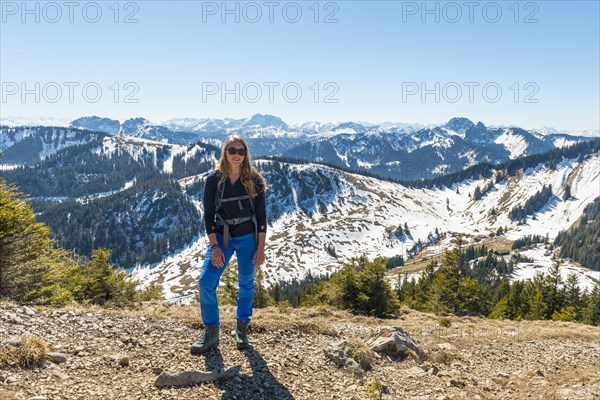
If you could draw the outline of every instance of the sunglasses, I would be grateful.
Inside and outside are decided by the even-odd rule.
[[[236,153],[241,156],[245,156],[246,152],[246,149],[244,148],[239,148],[239,149],[232,147],[228,147],[227,150],[228,154],[233,155],[237,154]]]

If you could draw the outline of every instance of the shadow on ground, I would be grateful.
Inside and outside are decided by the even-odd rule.
[[[270,371],[266,362],[260,353],[255,349],[251,347],[242,351],[247,358],[252,370],[252,375],[246,375],[240,374],[231,379],[224,381],[218,381],[214,384],[224,391],[221,398],[224,400],[237,399],[291,400],[295,399],[287,388],[277,380]],[[225,368],[221,353],[217,348],[209,351],[205,356],[205,370],[216,370],[219,372],[223,372]]]

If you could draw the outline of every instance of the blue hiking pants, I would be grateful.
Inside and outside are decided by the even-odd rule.
[[[199,280],[201,316],[205,327],[220,325],[220,321],[216,291],[221,277],[233,255],[235,250],[238,264],[238,283],[239,289],[238,293],[236,318],[246,322],[250,322],[254,292],[254,266],[251,261],[256,250],[256,238],[254,233],[230,238],[227,250],[223,246],[223,235],[217,233],[216,236],[219,244],[224,253],[225,257],[224,267],[220,268],[215,267],[212,263],[212,249],[209,245]]]

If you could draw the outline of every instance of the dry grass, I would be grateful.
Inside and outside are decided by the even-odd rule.
[[[450,327],[440,327],[438,315],[403,309],[402,318],[394,320],[380,320],[379,322],[386,325],[400,326],[408,332],[415,341],[428,343],[451,342],[458,347],[469,346],[475,343],[486,343],[491,340],[503,342],[508,342],[567,338],[569,339],[598,340],[600,336],[600,328],[573,322],[555,321],[524,321],[496,320],[479,317],[452,317],[452,323]]]
[[[309,334],[322,334],[330,336],[337,336],[337,332],[331,323],[332,320],[349,318],[350,314],[328,307],[317,307],[296,309],[282,305],[275,307],[269,307],[262,309],[255,309],[252,321],[249,327],[252,332],[260,332],[287,331]],[[189,326],[196,328],[202,327],[199,305],[196,303],[185,306],[180,306],[158,301],[150,301],[152,302],[136,303],[126,308],[112,308],[100,309],[103,313],[136,316],[143,315],[150,321],[157,321],[163,319],[174,319],[179,320]],[[221,323],[225,329],[233,329],[236,322],[234,305],[220,305]],[[84,306],[79,306],[79,311],[97,311],[96,307],[91,310]]]
[[[323,307],[303,308],[295,309],[284,307],[267,307],[267,308],[256,310],[250,326],[251,330],[257,332],[288,331],[305,333],[306,334],[320,334],[334,337],[338,336],[337,330],[332,326],[331,319],[336,319],[335,314],[335,310]]]
[[[353,358],[364,370],[371,370],[375,359],[373,352],[364,341],[358,338],[351,338],[345,341],[344,346],[348,353],[349,357]]]
[[[413,273],[422,271],[429,264],[434,260],[441,261],[441,256],[435,253],[435,251],[428,247],[427,247],[419,253],[413,258],[407,260],[402,268],[397,268],[390,270],[389,275],[398,275],[406,273]],[[396,277],[393,278],[397,279]]]
[[[7,344],[3,344],[0,350],[0,366],[17,367],[27,367],[36,364],[45,359],[49,351],[48,343],[43,339],[39,337],[31,335],[25,335],[20,338],[20,346],[14,346]]]

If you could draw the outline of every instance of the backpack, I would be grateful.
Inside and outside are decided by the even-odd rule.
[[[217,199],[215,205],[215,221],[217,225],[223,225],[224,247],[227,248],[230,239],[229,226],[232,225],[236,225],[250,220],[254,223],[255,229],[256,242],[258,243],[258,226],[256,217],[255,202],[255,198],[251,197],[246,188],[246,195],[242,196],[227,198],[223,198],[225,182],[219,185],[222,175],[218,172],[215,173],[217,180],[217,189],[215,199]],[[241,201],[249,198],[251,206],[251,216],[247,217],[230,219],[225,219],[220,216],[219,210],[223,202],[237,201],[241,210],[243,208]]]

